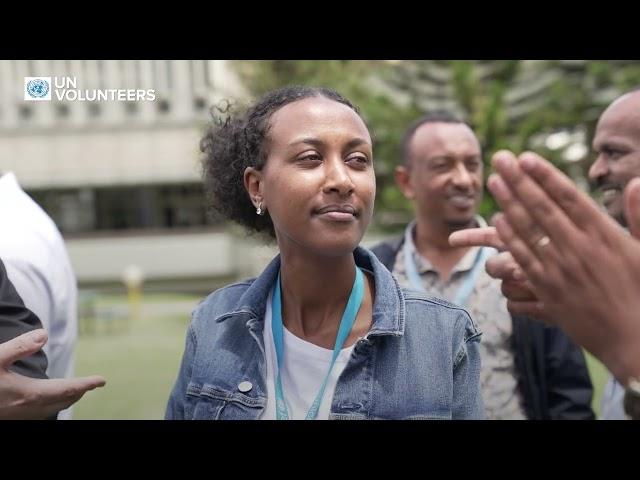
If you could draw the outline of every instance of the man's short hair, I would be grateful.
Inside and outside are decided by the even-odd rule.
[[[433,123],[443,123],[462,124],[471,127],[468,123],[462,120],[451,112],[443,110],[438,110],[426,114],[414,121],[407,130],[402,141],[402,150],[401,155],[403,164],[408,168],[410,165],[410,144],[415,133],[422,125]]]

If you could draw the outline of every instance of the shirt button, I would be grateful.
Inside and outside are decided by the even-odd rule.
[[[251,382],[247,381],[242,381],[238,386],[238,390],[243,393],[246,393],[252,390],[253,386]]]

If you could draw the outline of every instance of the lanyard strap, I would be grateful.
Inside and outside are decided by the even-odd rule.
[[[452,303],[465,307],[468,300],[473,290],[480,268],[484,267],[487,255],[487,248],[480,247],[471,269],[469,273],[458,290]],[[407,229],[405,236],[403,250],[405,271],[411,286],[415,289],[426,292],[416,266],[409,243],[411,240],[412,229]]]
[[[321,387],[306,416],[306,420],[312,420],[316,418],[323,398],[328,379],[337,358],[351,330],[363,300],[364,292],[364,276],[360,268],[356,267],[356,273],[354,283],[340,323],[333,352],[332,360]],[[279,271],[272,300],[272,329],[278,366],[275,385],[276,411],[277,421],[290,419],[282,385],[281,370],[284,364],[283,360],[284,356],[284,330],[282,318],[281,299],[281,284]]]

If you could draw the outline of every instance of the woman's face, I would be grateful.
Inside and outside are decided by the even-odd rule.
[[[272,115],[265,147],[268,153],[264,169],[256,173],[257,183],[254,187],[271,217],[281,251],[298,248],[321,255],[338,256],[352,252],[361,240],[372,217],[376,188],[370,135],[362,119],[348,106],[324,97],[311,97],[285,105]]]

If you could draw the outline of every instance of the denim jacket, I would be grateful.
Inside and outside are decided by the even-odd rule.
[[[361,268],[372,273],[375,281],[375,293],[371,330],[357,341],[348,362],[337,383],[331,404],[330,419],[478,419],[484,416],[479,380],[480,364],[479,347],[480,333],[466,311],[452,304],[416,291],[402,289],[390,273],[369,250],[358,246],[354,252],[355,263]],[[225,287],[209,295],[196,309],[186,337],[186,345],[179,373],[167,406],[166,419],[227,419],[240,420],[259,419],[267,403],[267,395],[266,368],[263,328],[267,297],[275,282],[280,266],[278,255],[257,278]]]

